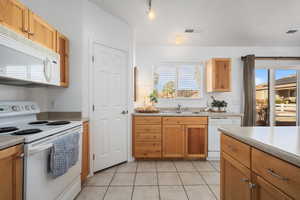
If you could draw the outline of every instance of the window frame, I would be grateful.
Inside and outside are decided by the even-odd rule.
[[[175,87],[176,93],[177,93],[178,85],[178,69],[180,66],[181,65],[194,65],[194,67],[199,67],[200,76],[199,95],[199,96],[194,98],[186,97],[177,97],[177,94],[176,96],[175,98],[158,98],[158,101],[163,102],[178,100],[199,100],[204,98],[204,71],[205,65],[203,62],[181,61],[164,61],[166,62],[161,62],[155,66],[153,66],[152,75],[153,90],[156,89],[154,82],[154,75],[156,71],[157,68],[165,66],[168,67],[173,68],[171,67],[176,67],[176,76]]]

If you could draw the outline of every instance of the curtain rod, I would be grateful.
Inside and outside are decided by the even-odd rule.
[[[255,57],[255,60],[300,60],[300,57]],[[246,56],[242,56],[241,59],[244,60],[245,60]]]

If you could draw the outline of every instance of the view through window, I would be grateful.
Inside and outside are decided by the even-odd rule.
[[[168,64],[164,64],[154,69],[154,88],[157,93],[159,98],[197,98],[201,97],[201,74],[200,65],[195,64],[181,63],[172,63]]]
[[[276,126],[296,126],[297,122],[297,70],[293,69],[256,69],[256,120],[257,118],[256,125],[259,126],[268,126],[271,124],[271,120],[274,120],[272,124]],[[273,78],[274,81],[269,81]],[[270,98],[271,94],[274,97]]]

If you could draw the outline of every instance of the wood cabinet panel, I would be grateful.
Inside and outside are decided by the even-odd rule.
[[[300,199],[300,168],[297,167],[288,163],[268,154],[254,148],[252,150],[252,170],[266,180],[283,191],[287,194],[295,199]]]
[[[231,73],[231,59],[229,58],[213,58],[208,61],[206,66],[207,82],[207,92],[230,92],[231,90],[231,78],[232,80]]]
[[[279,190],[274,186],[266,181],[262,178],[256,175],[253,175],[253,181],[256,185],[254,192],[253,191],[254,196],[253,200],[292,200],[292,198],[291,198]]]
[[[238,161],[247,167],[250,168],[250,155],[251,149],[249,145],[245,144],[234,139],[230,137],[223,134],[221,136],[221,147],[222,151],[226,152],[227,154],[231,156]]]
[[[183,158],[185,155],[185,141],[184,126],[180,125],[164,125],[163,127],[163,131],[162,135],[163,135],[162,141],[163,145],[163,151],[162,153],[164,158]]]
[[[145,124],[147,125],[136,125],[135,128],[136,133],[141,134],[161,134],[161,125],[149,125]]]
[[[249,184],[251,180],[251,171],[247,168],[239,163],[239,162],[235,160],[230,156],[223,152],[222,151],[221,162],[221,200],[250,200],[251,198],[251,189],[249,186]]]
[[[28,8],[16,0],[1,0],[0,3],[0,24],[1,24],[14,31],[26,37],[28,37],[28,27],[29,29],[28,22],[29,12]]]
[[[29,38],[34,41],[54,51],[56,51],[56,30],[41,18],[32,12],[30,10],[29,15]]]
[[[61,83],[59,84],[63,87],[68,87],[69,85],[69,46],[69,41],[67,37],[62,34],[58,32],[56,37],[57,39],[56,49],[57,47],[57,52],[60,56],[60,68],[61,66],[60,75]]]
[[[145,116],[147,117],[143,116],[136,116],[135,119],[135,124],[140,124],[145,125],[149,124],[156,125],[161,125],[161,117],[151,117]]]
[[[183,125],[195,125],[208,124],[208,118],[206,117],[163,117],[163,124],[166,125],[164,124],[169,125],[167,124],[174,125],[178,124]]]
[[[82,165],[81,180],[83,184],[86,180],[89,174],[90,170],[90,139],[89,126],[89,122],[84,122],[83,125],[82,145]]]
[[[159,142],[136,142],[135,147],[135,157],[138,158],[161,158],[161,143]]]
[[[21,145],[16,145],[18,146],[11,147],[7,149],[1,150],[0,151],[0,175],[1,179],[0,180],[0,199],[11,200],[20,200],[22,199],[23,187],[23,155],[22,157],[23,151],[23,146]]]
[[[186,140],[185,138],[186,145],[185,143],[186,151],[186,157],[191,158],[206,158],[207,156],[208,147],[207,146],[208,143],[207,138],[207,126],[205,125],[186,125],[185,128],[185,134]]]

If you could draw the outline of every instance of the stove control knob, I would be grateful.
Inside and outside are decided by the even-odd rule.
[[[10,108],[14,111],[19,111],[19,106],[13,106]]]
[[[31,109],[34,110],[36,109],[36,106],[35,105],[31,105]]]
[[[28,105],[26,105],[25,108],[26,111],[30,111],[30,106]]]

